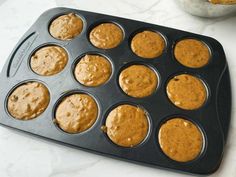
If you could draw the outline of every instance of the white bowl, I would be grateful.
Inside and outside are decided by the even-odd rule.
[[[236,5],[218,5],[210,3],[206,0],[175,0],[176,3],[185,11],[193,15],[195,15],[203,17],[219,17],[232,14],[235,13],[236,15]]]

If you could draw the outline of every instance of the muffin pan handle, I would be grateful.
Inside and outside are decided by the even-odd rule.
[[[15,75],[23,60],[25,55],[26,55],[30,48],[32,44],[33,44],[37,37],[38,36],[37,33],[33,32],[34,33],[31,33],[27,36],[22,38],[22,40],[18,43],[13,51],[10,56],[9,59],[8,65],[6,73],[7,77],[13,77]],[[5,66],[4,68],[6,68]]]
[[[219,82],[218,88],[217,101],[217,107],[219,120],[220,120],[224,136],[224,141],[226,142],[227,139],[230,122],[231,113],[232,99],[230,77],[228,66],[227,65],[223,73]]]

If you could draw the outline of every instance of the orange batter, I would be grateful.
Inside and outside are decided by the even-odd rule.
[[[110,77],[112,70],[110,62],[104,57],[99,55],[85,55],[79,62],[76,66],[75,69],[74,73],[77,80],[84,85],[89,86],[98,86],[105,83]]]
[[[142,65],[133,65],[125,69],[120,73],[119,80],[119,84],[123,91],[130,96],[138,98],[142,98],[150,95],[154,92],[157,87],[158,81],[157,76],[153,70],[146,66]]]
[[[90,33],[89,37],[91,42],[95,47],[103,49],[109,49],[117,47],[121,42],[123,39],[123,34],[122,30],[118,26],[113,23],[102,23],[94,28]]]
[[[134,36],[131,42],[131,48],[134,53],[139,56],[144,58],[151,59],[158,57],[163,53],[165,46],[165,41],[162,36],[158,33],[151,31],[144,31],[139,33]]]
[[[168,157],[176,161],[181,162],[187,162],[195,159],[201,152],[203,144],[203,139],[202,134],[198,128],[197,126],[196,126],[191,122],[187,120],[180,118],[175,118],[168,121],[161,126],[158,137],[159,143],[162,150]]]
[[[31,58],[30,63],[32,70],[36,73],[43,76],[50,76],[58,73],[63,70],[66,65],[68,60],[68,56],[66,51],[62,48],[58,46],[45,46],[47,47],[43,47],[36,51]]]
[[[59,105],[56,110],[55,119],[55,121],[62,130],[69,133],[77,133],[82,132],[88,129],[93,125],[97,118],[98,112],[98,108],[96,103],[94,99],[90,96],[86,94],[73,94],[63,99],[63,100]]]
[[[29,120],[35,118],[45,111],[48,105],[50,100],[49,92],[47,88],[41,83],[37,82],[28,82],[17,87],[10,95],[8,99],[7,105],[9,113],[15,118],[18,119],[25,120]]]
[[[166,91],[168,96],[172,103],[176,105],[177,107],[188,110],[192,110],[200,108],[205,102],[207,98],[207,93],[206,88],[201,80],[191,75],[187,74],[180,74],[182,75],[178,75],[171,79],[167,85]]]
[[[116,144],[123,147],[131,147],[135,146],[139,144],[144,140],[147,135],[149,127],[147,116],[145,112],[142,108],[135,106],[129,105],[125,104],[127,105],[121,105],[112,110],[109,114],[106,120],[106,131],[109,138]]]
[[[175,47],[174,52],[176,60],[180,62],[183,65],[192,68],[197,68],[202,67],[208,63],[210,58],[210,53],[208,47],[202,42],[198,40],[192,39],[185,39],[178,42]]]
[[[66,15],[63,15],[55,19],[51,24],[49,28],[50,33],[54,38],[62,40],[70,40],[72,39],[81,33],[83,28],[83,22],[81,18],[75,14],[74,13],[70,13]]]
[[[236,4],[236,0],[208,0],[212,3],[217,4],[223,4],[227,5],[228,3],[228,5],[232,4]]]

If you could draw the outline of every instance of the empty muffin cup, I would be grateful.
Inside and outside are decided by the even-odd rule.
[[[81,33],[83,29],[83,22],[81,18],[77,15],[73,13],[69,13],[69,14],[64,15],[57,17],[59,18],[54,19],[50,25],[49,30],[50,34],[55,38],[61,40],[70,40],[72,39]]]
[[[136,34],[132,39],[131,44],[131,48],[132,50],[137,56],[148,59],[152,59],[161,56],[165,48],[165,41],[164,39],[159,33],[147,30]]]
[[[132,97],[139,98],[147,97],[148,96],[152,94],[156,89],[158,84],[158,80],[157,75],[152,69],[144,65],[132,65],[121,71],[121,72],[119,76],[119,84],[122,90],[128,95]]]
[[[116,144],[123,147],[133,147],[138,145],[144,140],[148,133],[149,127],[148,117],[147,116],[145,111],[141,108],[140,107],[127,104],[123,104],[118,106],[111,111],[108,115],[105,124],[105,129],[108,136],[111,141]]]
[[[46,46],[39,49],[31,56],[30,63],[31,69],[36,73],[43,76],[49,76],[54,75],[62,71],[65,67],[68,61],[68,55],[66,51],[61,47],[54,45],[50,46]]]
[[[174,118],[167,121],[161,126],[159,130],[158,139],[160,147],[166,156],[167,156],[171,159],[180,162],[187,162],[191,161],[195,159],[199,156],[202,151],[204,142],[204,139],[202,134],[198,127],[193,123],[185,119],[181,118]]]
[[[175,76],[168,82],[166,89],[167,95],[171,102],[176,106],[183,109],[188,110],[194,110],[200,108],[206,101],[208,94],[207,96],[207,91],[206,87],[202,81],[198,78],[194,76],[187,74],[183,74]]]
[[[75,67],[74,72],[75,77],[77,81],[86,86],[98,86],[103,84],[108,81],[108,80],[110,77],[112,72],[112,68],[110,62],[104,57],[100,55],[94,54],[87,54],[83,57],[82,57]]]
[[[82,93],[76,93],[71,95],[67,96],[60,102],[55,111],[55,118],[54,120],[57,125],[64,131],[68,133],[79,133],[85,131],[91,127],[95,122],[97,118],[98,114],[98,107],[96,102],[90,95]]]
[[[91,30],[90,34],[89,35],[90,42],[96,47],[102,49],[109,49],[117,47],[122,41],[123,39],[123,32],[121,28],[117,25],[113,23],[104,23],[100,24]]]
[[[178,62],[187,67],[194,68],[199,68],[205,66],[209,62],[211,55],[209,49],[206,45],[206,44],[201,41],[194,39],[185,39],[180,41],[175,45],[174,52],[175,57]]]
[[[44,112],[48,105],[50,100],[50,97],[49,92],[45,85],[41,83],[37,82],[33,81],[35,82],[30,82],[24,83],[17,87],[13,91],[10,95],[7,102],[7,107],[8,111],[11,115],[13,117],[17,119],[24,120],[28,120],[36,118],[38,116]]]

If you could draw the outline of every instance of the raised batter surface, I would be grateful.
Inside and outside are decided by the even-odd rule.
[[[31,69],[36,73],[40,75],[46,76],[50,76],[58,73],[62,71],[66,65],[68,60],[68,56],[66,51],[62,48],[58,46],[45,46],[47,47],[43,47],[36,51],[32,56],[30,61]]]
[[[41,114],[47,107],[49,103],[50,99],[49,91],[48,90],[42,83],[36,82],[28,82],[17,87],[10,95],[8,99],[7,105],[9,113],[15,118],[18,119],[25,120],[29,120],[35,118]]]
[[[165,42],[163,38],[159,33],[151,31],[144,31],[139,33],[134,36],[131,42],[131,48],[134,53],[139,56],[144,58],[151,59],[152,59],[161,55],[162,54],[165,47]]]
[[[106,131],[109,138],[116,144],[123,147],[131,147],[135,146],[139,144],[144,140],[147,135],[149,127],[148,119],[146,114],[144,110],[142,108],[135,106],[124,104],[126,105],[121,105],[112,110],[109,114],[106,120]]]
[[[70,14],[63,15],[53,20],[49,28],[50,33],[54,38],[62,40],[70,40],[72,39],[81,33],[83,28],[83,22],[81,18],[75,14],[73,13],[68,13]]]
[[[116,47],[120,44],[123,39],[123,33],[120,27],[112,23],[102,23],[94,28],[90,33],[89,37],[91,42],[95,47],[103,49],[110,49]]]
[[[192,68],[197,68],[202,67],[207,64],[208,64],[210,57],[210,53],[208,47],[202,42],[198,40],[194,39],[186,39],[179,41],[176,45],[174,50],[174,54],[177,61],[178,61],[183,65]]]
[[[82,132],[88,129],[93,125],[97,118],[98,112],[98,108],[96,103],[94,99],[90,96],[86,94],[74,94],[64,98],[63,100],[58,106],[56,110],[55,117],[55,121],[62,130],[69,133],[77,133]]]
[[[128,95],[133,97],[140,98],[148,96],[152,94],[155,90],[157,88],[158,80],[157,76],[153,70],[146,66],[142,65],[132,65],[125,69],[120,73],[119,80],[119,84],[123,91]]]
[[[203,139],[202,134],[196,125],[189,121],[181,118],[174,118],[170,120],[169,120],[162,125],[159,131],[158,139],[159,141],[160,146],[163,152],[170,158],[176,161],[183,162],[187,162],[195,159],[201,152],[203,145]]]
[[[188,110],[192,110],[200,108],[205,102],[207,98],[207,93],[206,88],[201,80],[191,75],[187,74],[180,74],[182,75],[178,75],[171,79],[167,85],[166,91],[169,98],[173,104],[180,108]]]
[[[110,77],[112,70],[110,62],[104,57],[99,55],[85,55],[79,62],[76,66],[75,69],[74,73],[77,80],[84,85],[89,86],[98,86],[105,83]]]

